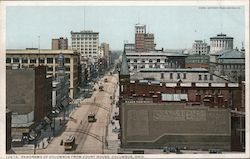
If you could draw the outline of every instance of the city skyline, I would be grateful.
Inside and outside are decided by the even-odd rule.
[[[124,42],[134,43],[134,38],[135,24],[139,23],[147,25],[147,32],[154,33],[155,37],[156,48],[173,49],[180,49],[191,48],[194,40],[204,40],[210,45],[209,38],[221,33],[227,34],[227,36],[234,37],[234,47],[241,48],[243,41],[245,44],[245,24],[244,7],[237,7],[225,9],[218,8],[210,9],[200,6],[195,7],[191,6],[187,7],[165,6],[134,6],[130,7],[122,6],[83,6],[79,7],[7,7],[6,22],[7,29],[6,32],[6,49],[21,49],[33,47],[38,47],[38,36],[40,36],[40,49],[51,49],[51,38],[66,37],[69,39],[69,46],[71,46],[71,38],[70,31],[92,30],[100,33],[99,42],[105,42],[110,44],[111,50],[122,50]]]

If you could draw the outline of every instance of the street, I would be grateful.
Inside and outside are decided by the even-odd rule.
[[[94,91],[91,98],[87,98],[83,100],[80,100],[80,106],[74,111],[70,114],[70,118],[68,122],[63,129],[60,134],[53,139],[46,149],[37,149],[36,153],[41,154],[61,154],[65,153],[82,154],[100,154],[104,153],[105,143],[108,130],[107,129],[110,122],[112,111],[112,103],[114,99],[116,88],[117,90],[118,75],[116,74],[114,75],[108,75],[104,76],[101,80],[96,83],[94,87],[96,91]],[[72,151],[65,151],[63,145],[60,144],[62,139],[63,140],[70,135],[74,135],[76,139],[75,146]],[[88,123],[88,117],[89,113],[95,113],[96,122]],[[99,85],[105,86],[103,91],[99,91]],[[107,82],[103,81],[107,78]]]

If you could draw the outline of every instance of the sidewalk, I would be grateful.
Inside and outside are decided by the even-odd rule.
[[[47,129],[46,130],[42,130],[42,133],[40,138],[37,142],[37,149],[46,149],[49,144],[51,143],[54,138],[54,134],[53,130],[54,131],[50,126],[51,125],[46,125]],[[56,117],[55,120],[55,136],[57,136],[63,129],[68,120],[63,121],[63,117]],[[52,121],[51,126],[54,126],[54,121]],[[61,119],[61,123],[60,125],[60,121]]]

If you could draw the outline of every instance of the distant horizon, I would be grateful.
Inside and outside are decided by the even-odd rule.
[[[156,49],[190,49],[195,40],[205,40],[210,46],[210,38],[218,34],[222,33],[234,38],[234,48],[242,48],[242,41],[245,45],[245,22],[244,7],[240,6],[234,8],[222,9],[209,9],[201,7],[187,6],[183,6],[179,7],[175,6],[133,6],[129,7],[125,6],[81,6],[77,7],[73,6],[67,7],[50,7],[32,6],[28,7],[24,6],[9,6],[6,10],[6,49],[15,49],[38,48],[38,36],[40,36],[40,49],[51,49],[51,39],[61,37],[68,38],[68,43],[71,48],[71,37],[70,32],[73,31],[91,30],[95,32],[99,32],[99,44],[104,42],[110,44],[110,50],[118,51],[123,49],[124,42],[134,43],[135,30],[134,28],[136,23],[145,24],[149,33],[154,33]]]

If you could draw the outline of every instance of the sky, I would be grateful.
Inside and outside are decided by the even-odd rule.
[[[147,28],[147,32],[154,33],[155,38],[156,48],[173,49],[180,49],[191,48],[194,40],[204,40],[209,43],[209,38],[215,36],[220,33],[224,33],[234,38],[234,47],[241,48],[243,42],[245,38],[245,30],[244,7],[225,8],[221,8],[190,6],[106,6],[52,6],[8,6],[6,16],[6,37],[7,49],[23,49],[33,47],[38,47],[38,36],[40,36],[40,49],[51,49],[51,38],[67,37],[71,47],[71,31],[92,30],[99,33],[99,43],[105,42],[110,44],[111,50],[123,50],[124,41],[134,43],[135,33],[135,23],[146,24]]]

